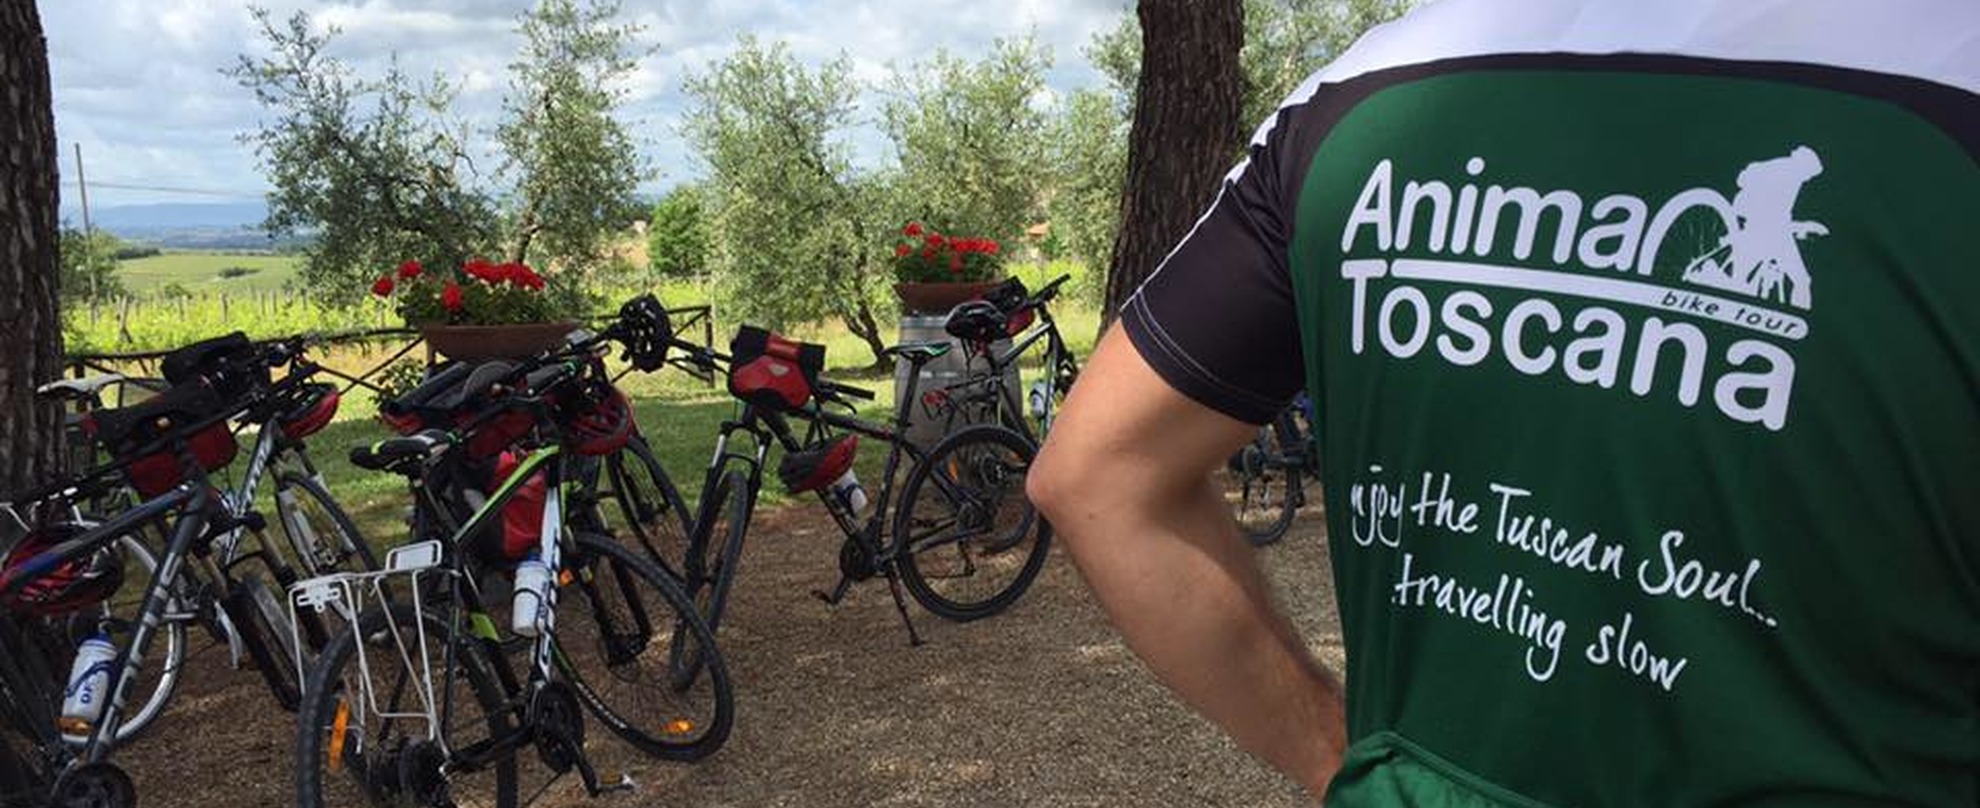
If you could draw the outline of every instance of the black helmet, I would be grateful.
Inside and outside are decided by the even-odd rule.
[[[945,332],[958,339],[977,344],[986,344],[1007,337],[1007,316],[993,304],[983,300],[971,300],[957,305],[950,313],[944,323]]]

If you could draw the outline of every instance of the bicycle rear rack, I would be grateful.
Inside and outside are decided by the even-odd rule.
[[[424,720],[427,740],[438,741],[441,736],[430,650],[425,621],[419,577],[440,567],[443,551],[439,541],[427,541],[396,548],[388,553],[383,571],[338,573],[300,581],[289,588],[289,607],[299,681],[307,685],[309,658],[301,632],[301,612],[306,609],[319,616],[335,613],[347,627],[357,627],[369,607],[388,611],[393,601],[386,593],[387,581],[402,577],[410,597],[417,627],[417,638],[409,638],[396,619],[385,620],[401,670],[413,674],[419,712],[389,712],[378,704],[368,637],[358,637],[356,644],[359,667],[360,698],[366,715],[382,720]],[[452,574],[450,570],[439,569],[438,574]],[[340,632],[328,632],[326,636],[340,636]]]

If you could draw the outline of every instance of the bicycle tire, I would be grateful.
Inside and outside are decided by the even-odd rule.
[[[1301,484],[1299,470],[1287,462],[1285,434],[1281,431],[1281,417],[1261,428],[1253,440],[1237,451],[1228,463],[1226,500],[1231,502],[1233,517],[1241,534],[1255,547],[1266,547],[1279,541],[1288,530],[1297,507],[1294,492]],[[1278,496],[1275,502],[1272,497],[1275,488]]]
[[[1051,526],[1023,495],[1024,477],[1037,451],[1035,443],[1000,425],[981,425],[965,428],[942,440],[907,476],[894,524],[895,563],[911,595],[932,613],[959,623],[990,617],[1008,608],[1035,580],[1050,551]],[[979,562],[994,571],[1009,573],[1009,580],[990,585],[987,594],[960,596],[949,590],[949,582],[976,579],[980,573]],[[997,519],[1012,514],[1019,519],[1014,527],[998,529]],[[946,527],[960,526],[965,535],[944,537],[938,534]],[[978,540],[987,521],[990,538]],[[960,570],[944,569],[944,560]]]
[[[367,714],[363,700],[350,697],[358,671],[351,670],[360,642],[366,642],[368,664],[375,675],[380,668],[379,657],[398,653],[390,623],[398,623],[402,630],[414,627],[413,610],[402,605],[389,611],[372,610],[326,645],[309,674],[303,703],[298,711],[295,745],[296,806],[314,808],[385,804],[405,795],[388,793],[405,785],[401,771],[404,755],[369,757],[408,741],[390,733],[394,720]],[[514,730],[516,718],[484,646],[464,631],[451,633],[438,617],[430,614],[422,618],[430,637],[453,638],[430,650],[435,658],[445,659],[448,649],[468,690],[464,695],[450,689],[463,681],[453,668],[440,670],[434,676],[449,693],[438,699],[452,705],[453,717],[459,719],[470,695],[488,738],[504,737]],[[486,770],[471,773],[448,772],[447,788],[486,794],[482,800],[461,802],[463,795],[449,793],[455,805],[512,808],[518,804],[519,755],[510,754]],[[441,731],[451,750],[474,744],[448,727]],[[417,695],[395,685],[380,704],[395,713],[399,695]],[[424,736],[425,721],[407,719],[408,728]],[[376,763],[388,764],[391,773],[372,771]],[[414,673],[398,663],[398,673],[409,679]],[[354,729],[349,719],[355,712],[359,721]]]
[[[689,547],[700,546],[704,553],[714,551],[712,563],[705,559],[692,559],[688,569],[699,571],[688,580],[687,593],[711,631],[718,634],[728,595],[736,576],[742,547],[753,511],[755,497],[749,486],[749,477],[739,469],[732,469],[720,477],[706,498],[704,507],[711,518],[704,524],[696,524],[697,535]],[[687,642],[692,635],[677,629],[669,653],[670,686],[678,690],[691,686],[704,668],[694,649],[701,647]]]
[[[236,581],[221,605],[233,625],[250,660],[258,670],[278,704],[287,712],[296,712],[300,704],[303,683],[296,664],[293,637],[287,631],[286,611],[259,575],[252,573]]]
[[[378,557],[355,522],[334,498],[316,480],[294,472],[285,472],[276,478],[276,498],[278,518],[292,550],[311,577],[337,572],[375,571],[381,568]],[[307,514],[307,507],[314,507],[339,539],[338,558],[327,566],[317,563],[324,558],[311,551],[322,551],[318,546],[327,535]],[[281,494],[299,492],[305,500],[287,499]],[[314,535],[298,536],[299,529]],[[295,505],[303,505],[305,510],[295,510]],[[349,566],[354,557],[358,567]]]
[[[642,435],[635,433],[623,448],[605,458],[604,479],[611,483],[611,490],[598,492],[598,499],[613,499],[627,531],[662,569],[680,579],[693,518],[677,488],[657,459]]]
[[[572,576],[557,598],[555,660],[588,711],[619,738],[648,755],[666,760],[691,761],[709,757],[725,743],[734,722],[733,686],[711,630],[678,584],[649,559],[605,536],[578,531],[562,564]],[[671,687],[670,651],[678,631],[686,631],[700,647],[704,674],[688,690]],[[654,726],[644,726],[636,717],[649,718]],[[636,709],[623,708],[630,701]]]

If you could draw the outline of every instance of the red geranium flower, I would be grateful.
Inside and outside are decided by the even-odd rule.
[[[935,247],[931,245],[923,248],[922,253],[922,257],[926,260],[933,260],[936,255],[936,251]]]
[[[907,236],[912,237],[917,237],[923,234],[923,226],[918,222],[909,222],[902,232]]]
[[[460,286],[455,282],[451,280],[446,283],[440,298],[442,306],[449,311],[459,311],[463,304],[463,292]]]
[[[904,258],[912,252],[911,246],[905,243],[901,243],[896,246],[895,252],[896,258]]]
[[[927,237],[926,241],[929,246],[940,248],[945,242],[944,237],[938,233],[930,233]]]
[[[416,260],[409,260],[402,263],[397,270],[397,276],[401,279],[409,280],[417,277],[421,274],[423,269],[421,264]]]
[[[371,288],[371,292],[375,295],[381,297],[387,297],[394,291],[395,285],[391,276],[387,275],[379,278],[375,281]]]
[[[493,284],[499,281],[500,277],[496,273],[494,265],[483,259],[477,258],[470,260],[463,265],[463,271],[470,276],[485,283]]]
[[[999,243],[994,240],[985,239],[985,252],[991,255],[995,255],[999,253],[1000,249]]]

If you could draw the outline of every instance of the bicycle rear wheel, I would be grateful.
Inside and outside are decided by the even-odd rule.
[[[960,431],[943,440],[907,477],[894,527],[894,546],[900,548],[895,561],[911,594],[928,610],[951,621],[967,622],[1000,613],[1019,598],[1039,573],[1050,549],[1051,527],[1024,495],[1025,476],[1037,450],[1035,444],[1005,427],[980,424]]]
[[[1254,439],[1232,455],[1227,464],[1226,498],[1241,533],[1254,546],[1262,547],[1277,542],[1288,530],[1297,506],[1295,492],[1301,484],[1298,470],[1289,465],[1287,437],[1276,422],[1260,429]]]
[[[558,596],[555,625],[558,664],[588,710],[613,733],[645,754],[669,760],[699,760],[717,751],[727,739],[735,716],[732,683],[709,626],[674,580],[642,554],[594,533],[578,532],[562,566],[571,575]],[[672,652],[682,643],[700,659],[704,672],[686,687],[674,687]]]
[[[511,737],[519,725],[518,713],[510,708],[486,650],[471,635],[450,633],[439,618],[429,615],[423,621],[434,681],[432,715],[450,709],[440,734],[445,747],[430,740],[420,650],[420,625],[409,608],[370,612],[326,646],[310,673],[298,717],[296,741],[296,797],[299,808],[387,805],[455,805],[464,808],[512,808],[517,805],[522,757],[511,752],[482,767],[454,766],[448,752],[489,746],[491,740]]]

